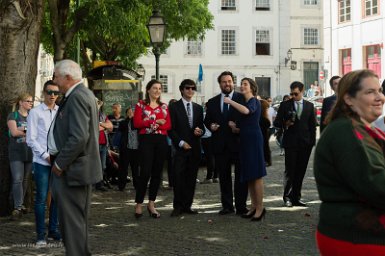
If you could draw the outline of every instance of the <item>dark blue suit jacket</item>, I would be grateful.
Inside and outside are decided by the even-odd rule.
[[[212,98],[207,102],[206,107],[207,107],[206,114],[204,121],[205,125],[212,133],[213,153],[216,154],[223,153],[227,150],[234,152],[239,152],[239,134],[233,133],[228,125],[229,121],[239,122],[240,116],[241,114],[231,106],[229,107],[228,118],[226,121],[221,110],[221,94],[219,94]],[[245,100],[243,95],[235,91],[231,99],[245,106]],[[220,125],[218,130],[214,132],[210,128],[212,123],[216,123]]]
[[[327,115],[330,111],[334,105],[336,100],[336,96],[334,93],[334,95],[324,98],[321,112],[320,127],[320,129],[321,133],[326,126],[325,122],[324,124]]]

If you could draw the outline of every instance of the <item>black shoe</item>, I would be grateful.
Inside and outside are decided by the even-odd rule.
[[[135,213],[134,215],[136,219],[138,219],[142,217],[143,215],[143,213]]]
[[[300,200],[296,201],[293,201],[292,204],[293,206],[306,207],[307,205],[307,204]]]
[[[185,209],[181,212],[193,215],[198,214],[198,211],[196,210],[194,210],[190,208],[186,209]]]
[[[284,205],[287,207],[292,207],[293,205],[293,203],[289,200],[288,200],[284,202]]]
[[[234,213],[234,210],[233,209],[229,209],[225,208],[221,210],[217,213],[220,215],[225,215],[229,214]]]
[[[260,221],[265,218],[266,213],[266,209],[264,207],[263,210],[260,216],[258,217],[253,217],[252,216],[251,221]]]
[[[255,209],[249,213],[242,214],[241,217],[244,218],[252,218],[256,211],[256,209]]]
[[[153,212],[147,207],[148,212],[150,217],[155,218],[155,219],[160,218],[160,213],[156,212]]]
[[[249,210],[246,208],[242,209],[237,210],[239,209],[236,210],[236,215],[242,215],[248,213]]]
[[[170,216],[173,217],[177,217],[181,215],[182,215],[182,213],[181,209],[177,208],[172,211]]]

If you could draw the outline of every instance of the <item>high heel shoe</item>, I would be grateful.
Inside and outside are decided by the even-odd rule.
[[[150,217],[155,218],[155,219],[160,218],[160,214],[156,212],[153,212],[147,207],[148,212]]]
[[[255,214],[256,210],[256,209],[252,210],[251,212],[241,215],[242,218],[250,218]]]
[[[252,216],[251,221],[260,221],[265,218],[266,213],[266,209],[264,207],[263,210],[260,216],[258,217],[253,217]]]
[[[143,215],[143,213],[136,213],[135,211],[135,218],[138,219],[142,217]]]

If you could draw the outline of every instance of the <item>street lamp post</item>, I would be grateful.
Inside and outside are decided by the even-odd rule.
[[[165,38],[165,34],[166,24],[163,17],[160,13],[159,11],[154,10],[152,15],[149,20],[147,26],[149,33],[151,43],[153,47],[153,52],[155,56],[156,64],[156,79],[159,80],[159,59],[161,54],[160,51],[160,47],[163,43]]]

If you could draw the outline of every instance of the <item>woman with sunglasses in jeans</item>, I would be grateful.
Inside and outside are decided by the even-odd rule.
[[[12,191],[14,207],[12,214],[11,219],[15,220],[22,217],[22,210],[26,210],[23,204],[25,195],[27,190],[32,168],[32,153],[31,148],[29,148],[26,142],[27,122],[28,111],[32,108],[33,104],[32,96],[27,93],[21,93],[17,99],[15,107],[15,111],[10,113],[7,118],[7,124],[9,131],[9,140],[8,149],[11,173],[12,177]]]

